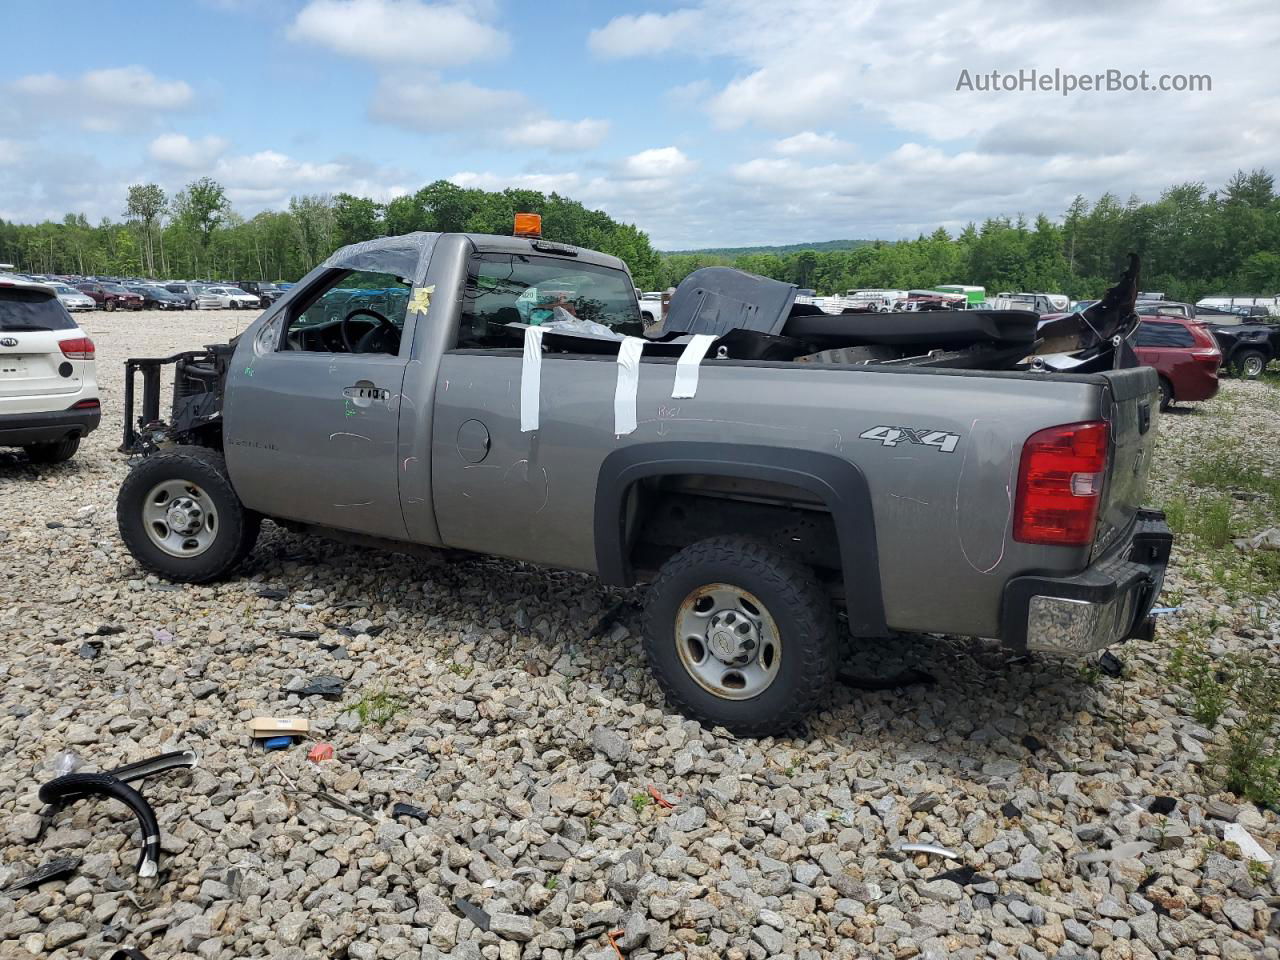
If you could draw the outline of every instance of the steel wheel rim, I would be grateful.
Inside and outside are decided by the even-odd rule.
[[[201,555],[210,548],[218,535],[218,512],[209,495],[198,485],[182,479],[169,479],[156,484],[143,500],[142,515],[143,527],[152,543],[168,555],[180,558],[193,558]]]
[[[713,695],[726,700],[746,700],[760,695],[775,681],[780,668],[782,653],[781,638],[775,622],[765,606],[750,592],[731,584],[714,583],[697,588],[688,595],[677,609],[674,626],[674,639],[681,663],[691,678]]]
[[[1264,365],[1260,357],[1251,356],[1245,359],[1244,368],[1246,376],[1253,378],[1259,376],[1262,372]]]

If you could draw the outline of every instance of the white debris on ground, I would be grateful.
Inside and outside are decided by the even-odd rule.
[[[105,422],[69,465],[33,468],[17,453],[0,452],[0,888],[58,855],[85,858],[72,877],[0,896],[0,957],[104,957],[122,943],[162,958],[525,958],[825,958],[1279,958],[1276,866],[1249,863],[1228,832],[1243,831],[1270,854],[1280,841],[1278,817],[1201,777],[1222,732],[1194,722],[1167,671],[1174,635],[1201,628],[1216,653],[1277,649],[1280,595],[1235,595],[1196,569],[1182,540],[1162,603],[1182,608],[1164,619],[1156,640],[1118,647],[1121,677],[1071,661],[1011,659],[981,642],[919,638],[858,645],[855,668],[864,675],[923,670],[937,680],[874,693],[842,687],[796,739],[735,740],[668,713],[642,660],[632,593],[604,588],[588,577],[486,558],[425,561],[304,539],[270,525],[238,577],[213,586],[173,586],[140,573],[118,540],[113,501],[128,464],[119,453],[123,361],[222,341],[248,323],[244,313],[83,316],[97,344]],[[57,752],[71,748],[98,770],[182,746],[200,752],[200,767],[142,782],[163,830],[159,881],[136,879],[137,827],[123,806],[91,799],[68,808],[40,838],[36,792]],[[1183,467],[1221,433],[1270,464],[1279,432],[1275,387],[1229,380],[1217,402],[1162,417],[1155,500],[1184,491]],[[270,754],[251,747],[245,722],[257,715],[306,717],[337,759],[317,766],[305,760],[310,741]],[[345,682],[338,701],[294,693],[321,674]],[[428,820],[390,816],[397,801],[423,808]],[[899,852],[902,843],[939,845],[955,855]],[[319,789],[369,818],[307,793]],[[1267,525],[1230,530],[1231,537],[1253,537]],[[87,636],[101,643],[97,657],[82,655]]]

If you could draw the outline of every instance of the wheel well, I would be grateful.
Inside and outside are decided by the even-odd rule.
[[[663,441],[626,446],[606,456],[598,472],[593,526],[597,574],[605,584],[634,584],[636,567],[646,571],[690,542],[731,532],[779,544],[837,582],[832,592],[843,594],[850,630],[857,636],[887,636],[882,594],[876,528],[869,484],[857,464],[833,453],[759,445],[709,442]]]
[[[785,551],[813,569],[840,594],[840,573],[842,568],[837,529],[828,507],[806,489],[780,482],[698,474],[677,474],[645,478],[630,486],[624,499],[626,549],[631,566],[641,577],[652,573],[681,549],[699,541],[729,533],[760,540]]]

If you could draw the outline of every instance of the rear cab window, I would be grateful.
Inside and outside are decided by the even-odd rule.
[[[42,332],[75,329],[76,325],[57,297],[43,291],[19,288],[7,288],[0,286],[0,332],[6,333],[27,332]]]
[[[524,326],[542,326],[599,335],[642,336],[644,327],[632,281],[625,271],[564,258],[519,254],[480,253],[473,256],[469,264],[457,347],[464,349],[522,347]]]

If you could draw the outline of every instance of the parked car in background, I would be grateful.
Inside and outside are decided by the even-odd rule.
[[[71,312],[84,311],[93,311],[97,305],[93,298],[63,282],[55,282],[48,283],[54,290],[57,297],[66,309]]]
[[[119,309],[141,310],[143,306],[143,297],[116,283],[95,281],[77,283],[76,288],[93,299],[101,309],[112,311]]]
[[[155,284],[129,284],[126,288],[144,298],[144,307],[149,309],[170,310],[180,310],[189,308],[188,299],[182,295],[172,293],[162,286]]]
[[[197,309],[256,309],[260,304],[259,297],[233,286],[224,286],[212,285],[203,288],[197,299]]]
[[[199,298],[204,288],[203,284],[184,282],[170,282],[163,285],[166,290],[186,299],[190,308],[195,310]]]
[[[264,281],[243,281],[235,283],[235,288],[254,295],[258,297],[262,306],[268,306],[283,296],[286,291],[280,288],[276,284]]]
[[[1135,309],[1138,316],[1179,317],[1186,319],[1195,319],[1197,314],[1196,308],[1189,304],[1171,301],[1160,300],[1158,301],[1138,302]]]
[[[1161,408],[1166,409],[1174,402],[1195,402],[1211,399],[1219,390],[1219,371],[1223,356],[1212,333],[1203,323],[1177,315],[1146,315],[1138,311],[1142,318],[1136,334],[1135,351],[1141,363],[1154,368],[1160,376]]]
[[[1227,309],[1222,313],[1211,313],[1205,308],[1197,306],[1197,314],[1206,324],[1224,357],[1224,365],[1233,373],[1247,379],[1256,379],[1264,372],[1268,364],[1280,354],[1280,325],[1270,318],[1242,316]]]
[[[101,411],[96,379],[94,343],[75,323],[52,286],[0,276],[0,446],[21,446],[34,463],[54,463],[70,459],[77,451],[81,438],[99,426]]]

